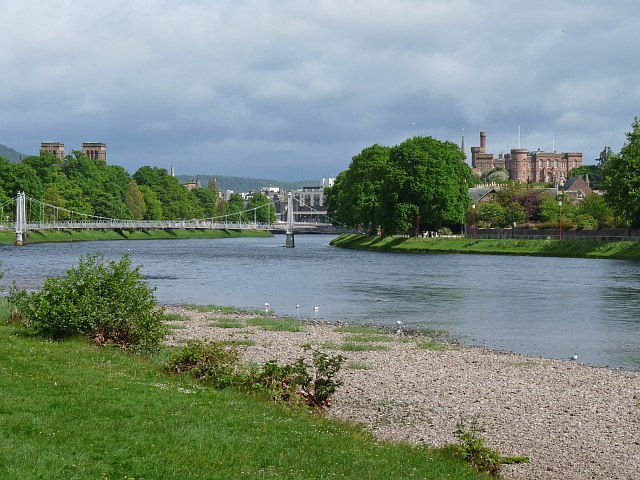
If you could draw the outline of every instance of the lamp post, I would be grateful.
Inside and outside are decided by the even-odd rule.
[[[562,200],[558,200],[559,210],[559,240],[562,241]]]
[[[474,204],[472,204],[472,237],[475,242],[476,236],[476,228],[475,211],[476,205]]]

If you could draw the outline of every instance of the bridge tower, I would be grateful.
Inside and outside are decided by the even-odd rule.
[[[293,197],[292,192],[288,192],[287,217],[286,243],[286,248],[291,248],[295,247],[294,235],[293,230],[294,217],[293,206]]]
[[[16,224],[15,222],[16,237],[15,246],[23,246],[25,238],[26,232],[26,215],[25,192],[18,192],[16,199]]]

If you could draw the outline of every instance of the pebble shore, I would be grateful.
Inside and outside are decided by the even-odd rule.
[[[453,432],[461,416],[480,415],[486,430],[483,436],[490,447],[505,455],[523,455],[529,457],[530,464],[504,466],[502,476],[506,479],[582,480],[587,479],[633,480],[640,479],[640,373],[581,365],[577,362],[542,359],[478,348],[449,345],[441,349],[420,348],[426,340],[403,334],[389,334],[388,340],[371,344],[384,350],[344,352],[339,347],[352,338],[349,333],[335,332],[335,325],[328,323],[305,323],[301,332],[268,331],[257,327],[220,328],[215,324],[222,319],[242,322],[257,315],[253,313],[200,312],[180,306],[166,306],[164,312],[182,315],[185,319],[169,322],[173,326],[168,344],[179,344],[191,339],[242,340],[254,343],[243,348],[243,359],[248,362],[262,362],[272,359],[282,362],[292,361],[304,355],[302,345],[309,344],[348,358],[339,376],[344,383],[337,391],[328,416],[362,425],[376,437],[383,440],[400,441],[437,447],[456,442]]]

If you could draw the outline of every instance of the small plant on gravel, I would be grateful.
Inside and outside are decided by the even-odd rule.
[[[457,422],[454,434],[460,443],[452,448],[474,468],[480,472],[489,474],[493,476],[498,476],[502,465],[508,464],[525,463],[529,463],[529,458],[522,456],[504,456],[488,447],[484,439],[480,434],[487,432],[481,420],[481,414],[476,414],[469,416],[461,415],[461,419]]]
[[[181,373],[188,372],[197,379],[216,388],[221,389],[228,387],[234,384],[239,364],[239,352],[237,347],[221,341],[190,341],[183,347],[171,353],[169,359],[165,365],[165,369],[171,373]]]
[[[344,342],[340,347],[341,351],[352,352],[379,351],[388,350],[388,347],[381,345],[376,345],[364,343]]]
[[[47,279],[40,291],[28,293],[24,290],[12,289],[8,300],[15,306],[15,318],[35,334],[54,339],[62,339],[78,335],[86,335],[94,343],[102,345],[115,345],[131,351],[153,352],[158,350],[166,332],[163,309],[158,307],[153,291],[141,278],[140,265],[132,269],[130,259],[126,254],[118,261],[105,261],[101,254],[89,254],[80,258],[79,265],[68,270],[65,277]]]
[[[242,328],[246,325],[238,319],[232,319],[220,318],[218,319],[213,319],[210,325],[214,327],[221,328]]]
[[[277,331],[300,332],[303,330],[301,323],[294,318],[286,317],[279,318],[273,317],[256,317],[247,320],[247,325],[260,327],[261,329],[271,331]]]
[[[310,365],[303,356],[291,364],[280,365],[275,361],[271,360],[260,366],[244,367],[240,365],[237,343],[214,341],[189,341],[184,347],[172,353],[164,368],[171,373],[189,373],[198,379],[216,388],[234,387],[241,391],[259,394],[273,401],[293,405],[306,404],[317,410],[322,410],[330,406],[330,399],[342,382],[335,378],[345,360],[341,355],[333,356],[307,346],[303,347],[306,351],[311,350],[312,361]]]
[[[164,320],[167,321],[187,321],[191,319],[186,315],[181,314],[177,313],[165,313],[164,316]]]

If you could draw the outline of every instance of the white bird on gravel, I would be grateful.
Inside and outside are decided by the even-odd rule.
[[[269,303],[265,303],[264,305],[265,311],[268,311],[270,306],[270,304]]]
[[[578,357],[578,354],[576,353],[571,357],[570,358],[571,360],[576,361],[577,361]]]
[[[315,311],[319,311],[320,307],[318,306],[314,306],[313,309]]]

